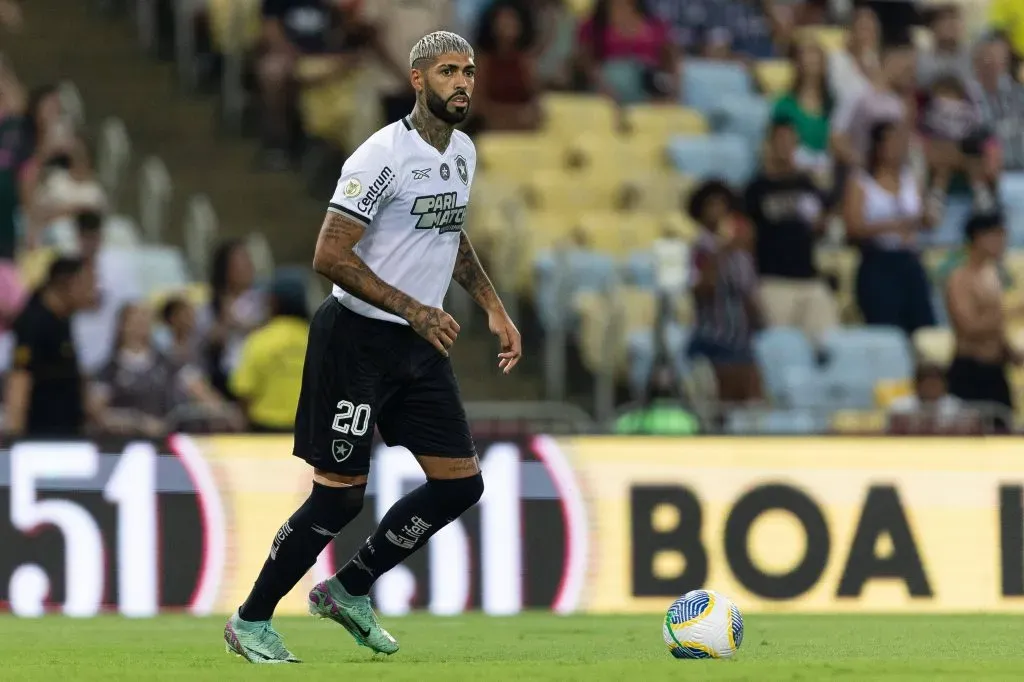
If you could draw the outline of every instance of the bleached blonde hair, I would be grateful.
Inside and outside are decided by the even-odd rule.
[[[446,53],[455,53],[467,55],[472,59],[474,55],[474,50],[467,40],[452,32],[446,31],[437,31],[424,36],[415,44],[410,53],[409,60],[409,67],[414,69],[416,62],[424,59],[433,60]]]

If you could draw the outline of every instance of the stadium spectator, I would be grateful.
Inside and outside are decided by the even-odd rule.
[[[401,0],[365,0],[360,3],[359,21],[372,28],[371,39],[375,54],[373,79],[378,87],[382,113],[386,122],[394,122],[410,114],[415,103],[415,94],[409,80],[409,49],[422,36],[436,30],[447,28],[452,24],[454,15],[454,0],[420,0],[414,3]]]
[[[265,326],[253,332],[246,340],[238,363],[232,372],[230,383],[232,393],[242,405],[248,419],[250,431],[259,432],[290,432],[293,428],[300,389],[309,328],[309,314],[304,283],[279,277],[272,284],[269,303],[271,318]]]
[[[23,18],[20,4],[15,0],[0,0],[0,24],[12,32],[19,32],[23,25]]]
[[[125,305],[140,300],[143,296],[143,288],[132,253],[104,246],[102,235],[103,214],[92,210],[84,210],[76,216],[78,255],[93,272],[96,285],[94,301],[86,308],[76,313],[72,321],[72,327],[81,367],[86,375],[93,376],[102,369],[109,359],[114,346],[119,312]]]
[[[38,155],[23,167],[21,175],[22,204],[28,213],[26,244],[31,248],[42,243],[52,242],[54,238],[52,231],[58,221],[71,220],[75,214],[87,211],[100,212],[106,208],[105,192],[96,178],[88,151],[80,140],[73,138],[66,145],[54,150],[49,156],[42,158]]]
[[[881,36],[882,45],[897,45],[908,44],[912,38],[912,27],[921,25],[922,18],[917,6],[917,0],[854,0],[859,4],[872,10],[878,18]]]
[[[797,138],[796,126],[789,118],[777,117],[771,124],[763,168],[746,189],[744,205],[754,225],[756,245],[755,251],[766,323],[773,326],[790,326],[802,329],[812,340],[820,341],[826,332],[838,325],[838,314],[835,301],[827,285],[818,275],[814,261],[815,243],[824,230],[826,217],[825,198],[807,173],[799,170],[794,160]]]
[[[963,434],[977,429],[979,425],[978,415],[964,405],[962,401],[948,392],[945,371],[941,366],[924,363],[918,366],[915,371],[913,393],[896,399],[889,405],[889,432],[903,435],[918,434]]]
[[[696,279],[693,289],[695,303],[696,321],[688,351],[689,357],[705,357],[714,367],[721,401],[732,403],[760,399],[762,394],[759,375],[752,351],[753,335],[763,324],[756,270],[743,220],[737,213],[738,199],[727,185],[718,181],[708,181],[695,190],[689,201],[688,213],[700,226],[700,233],[694,247],[694,267]]]
[[[870,8],[860,7],[854,13],[845,49],[832,52],[829,57],[829,84],[834,100],[839,104],[859,98],[861,94],[869,90],[880,75],[881,41],[878,18]]]
[[[990,38],[978,45],[975,62],[975,77],[971,86],[971,93],[981,110],[982,120],[987,127],[994,132],[1000,143],[1003,167],[1012,171],[1024,171],[1024,86],[1014,80],[1010,74],[1008,49],[1002,40]]]
[[[197,329],[196,312],[194,307],[185,297],[173,296],[166,301],[161,310],[161,318],[166,326],[168,334],[166,345],[161,349],[172,361],[180,365],[201,366],[201,357]]]
[[[19,166],[34,156],[48,157],[56,150],[65,150],[74,138],[75,131],[72,123],[65,113],[61,104],[57,87],[52,85],[44,85],[33,89],[29,96],[21,143],[21,149],[19,157]]]
[[[934,47],[930,50],[918,50],[918,61],[917,82],[919,89],[928,90],[939,76],[952,75],[965,85],[972,79],[973,68],[971,51],[965,39],[965,31],[961,8],[955,4],[937,7],[932,14],[930,24],[934,38]]]
[[[1008,342],[1003,305],[1002,284],[997,266],[1006,249],[1006,231],[1000,214],[979,214],[970,218],[964,230],[969,252],[966,261],[950,274],[946,287],[946,296],[951,322],[956,338],[956,353],[948,373],[950,393],[967,402],[1003,406],[1013,411],[1013,401],[1006,375],[1006,364],[1024,362],[1024,356]],[[1010,426],[1003,421],[1004,428]]]
[[[544,90],[566,90],[572,86],[572,63],[576,34],[576,19],[566,0],[535,0],[535,23],[537,27],[537,36],[535,48],[537,64],[537,77]]]
[[[535,130],[540,123],[539,85],[535,57],[531,50],[531,36],[524,24],[526,13],[510,2],[498,2],[485,12],[476,45],[476,61],[479,73],[474,99],[474,112],[483,128],[490,130]]]
[[[290,164],[292,116],[296,90],[296,69],[299,59],[304,56],[328,54],[340,47],[340,7],[344,0],[262,0],[262,41],[257,70],[263,110],[264,164],[268,169],[284,169]]]
[[[90,399],[102,416],[98,425],[107,435],[160,437],[169,433],[176,425],[171,419],[176,409],[193,402],[217,411],[225,410],[224,402],[207,384],[195,367],[178,365],[157,351],[153,346],[151,316],[149,309],[143,305],[129,304],[120,309],[116,325],[116,341],[107,363],[90,387]]]
[[[12,67],[0,56],[0,262],[14,260],[17,243],[17,218],[19,206],[19,198],[17,174],[22,146],[22,135],[25,123],[24,115],[26,106],[24,90]]]
[[[254,267],[245,244],[237,239],[222,244],[214,253],[210,284],[211,300],[209,307],[200,314],[198,326],[203,339],[203,363],[213,386],[224,396],[231,397],[228,378],[237,362],[246,336],[263,322],[265,313],[262,297],[254,288]]]
[[[90,303],[93,298],[92,272],[80,259],[64,257],[52,262],[45,283],[33,294],[14,323],[15,349],[5,388],[5,429],[12,436],[80,436],[86,424],[87,408],[82,376],[79,370],[70,323],[73,314]]]
[[[775,7],[775,3],[757,0],[657,0],[650,1],[654,14],[669,25],[674,46],[682,53],[717,58],[737,58],[765,59],[775,56],[777,45],[786,43],[792,24],[791,18]]]
[[[623,105],[651,100],[676,100],[679,88],[679,65],[667,26],[661,21],[654,18],[641,0],[598,0],[589,19],[582,24],[579,33],[580,58],[589,88],[604,94]]]
[[[842,99],[832,119],[832,137],[834,152],[840,162],[851,167],[863,167],[871,144],[870,133],[877,124],[884,122],[908,122],[910,98],[914,95],[915,52],[911,46],[902,44],[887,47],[883,50],[880,76],[876,82],[855,97]]]
[[[831,160],[829,156],[829,118],[832,112],[834,101],[827,84],[826,59],[824,51],[817,43],[804,41],[795,44],[790,53],[790,60],[794,68],[794,78],[792,88],[775,102],[773,109],[773,117],[784,117],[793,122],[798,136],[799,144],[795,159],[798,167],[808,170],[819,178],[819,183],[826,188],[830,183],[820,180],[831,171]]]
[[[870,325],[885,325],[898,327],[911,334],[918,329],[935,324],[928,278],[919,258],[917,248],[918,234],[929,225],[918,184],[906,162],[908,145],[906,127],[896,123],[875,123],[869,134],[869,150],[865,169],[857,171],[847,184],[843,210],[848,238],[860,247],[861,259],[856,278],[856,298],[865,322]]]

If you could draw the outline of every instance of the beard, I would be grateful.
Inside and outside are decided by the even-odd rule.
[[[453,126],[463,122],[467,118],[470,108],[468,103],[463,109],[455,111],[451,111],[447,109],[448,100],[444,100],[434,91],[429,86],[425,88],[425,97],[427,108],[435,117],[448,124]],[[466,96],[465,93],[458,92],[452,95],[452,98],[459,95]]]

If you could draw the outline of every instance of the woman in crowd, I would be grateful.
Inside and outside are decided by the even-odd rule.
[[[773,118],[784,118],[793,122],[799,141],[799,147],[796,160],[798,167],[811,173],[819,179],[830,170],[831,161],[828,155],[829,143],[829,117],[832,111],[834,100],[828,88],[825,51],[816,42],[805,41],[795,44],[789,56],[794,68],[794,78],[791,90],[776,101],[773,112]]]
[[[846,49],[833,52],[829,57],[829,83],[833,98],[838,103],[857,97],[868,89],[880,77],[881,32],[877,16],[870,8],[862,7],[855,11],[852,21]]]
[[[222,416],[229,410],[224,401],[218,397],[195,367],[178,365],[156,350],[152,342],[152,323],[150,310],[142,305],[131,304],[123,307],[119,315],[115,346],[109,362],[93,383],[90,398],[94,403],[94,413],[102,416],[101,430],[118,435],[157,437],[168,434],[176,425],[167,419],[176,408],[192,403],[205,406],[213,413]]]
[[[475,111],[481,125],[488,130],[532,130],[538,128],[540,121],[539,86],[534,55],[530,51],[530,37],[524,26],[523,14],[510,4],[497,3],[483,16],[480,34],[477,40],[477,64],[480,75],[474,102]]]
[[[204,364],[213,386],[224,396],[231,397],[227,378],[237,363],[246,335],[265,321],[266,313],[263,299],[253,286],[255,275],[254,266],[244,243],[240,240],[231,240],[222,244],[214,253],[210,284],[211,300],[209,307],[204,310],[199,325],[204,341]]]
[[[583,69],[592,89],[607,95],[623,105],[652,100],[676,100],[679,87],[679,68],[668,25],[654,18],[642,0],[598,0],[591,17],[580,28],[579,42]]]
[[[752,351],[753,335],[764,325],[755,264],[751,253],[752,231],[738,211],[739,200],[728,186],[718,181],[710,181],[697,188],[690,199],[688,211],[701,228],[694,250],[695,283],[693,289],[695,302],[696,322],[688,352],[689,357],[705,357],[714,367],[721,401],[731,403],[759,400],[762,396],[760,377]]]
[[[871,128],[867,168],[856,172],[847,184],[843,208],[848,238],[860,247],[861,257],[856,283],[856,298],[866,324],[900,327],[909,335],[920,328],[935,325],[928,278],[919,258],[917,243],[919,232],[932,226],[924,209],[920,188],[907,162],[908,136],[905,125],[885,121]]]

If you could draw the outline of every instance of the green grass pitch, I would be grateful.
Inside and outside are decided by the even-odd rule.
[[[299,618],[281,618],[274,621],[290,648],[306,662],[300,665],[254,666],[225,653],[221,636],[224,619],[169,616],[146,620],[130,620],[111,616],[85,620],[50,617],[31,621],[0,616],[0,679],[9,682],[28,680],[104,681],[197,680],[407,680],[421,682],[448,680],[610,681],[668,679],[717,680],[1007,680],[1024,678],[1024,618],[1008,616],[825,616],[747,615],[745,640],[735,661],[677,661],[670,657],[661,640],[659,616],[559,616],[533,613],[505,619],[474,615],[447,618],[424,615],[384,619],[384,623],[402,644],[402,651],[387,659],[371,657],[369,650],[358,648],[343,630],[331,623]]]

